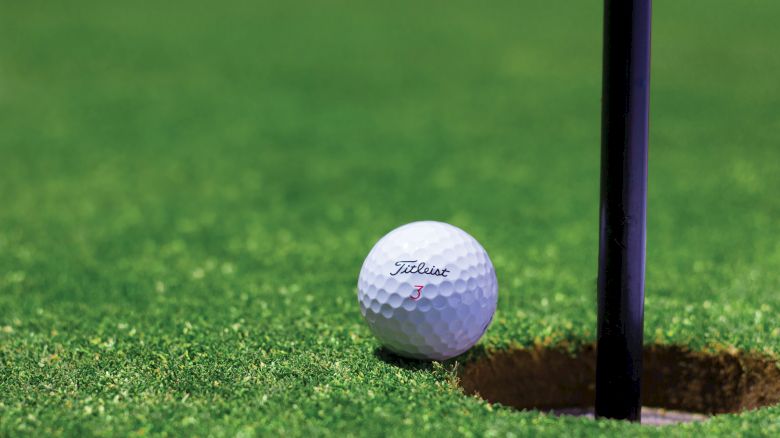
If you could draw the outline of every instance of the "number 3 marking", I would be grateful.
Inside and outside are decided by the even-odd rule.
[[[416,292],[413,293],[409,298],[415,301],[419,300],[421,297],[422,289],[425,287],[422,285],[415,285]]]

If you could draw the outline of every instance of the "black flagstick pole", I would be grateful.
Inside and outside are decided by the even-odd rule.
[[[651,0],[605,0],[603,60],[602,132],[598,293],[598,334],[595,415],[599,417],[640,421],[641,413],[640,395],[642,364],[647,173]]]

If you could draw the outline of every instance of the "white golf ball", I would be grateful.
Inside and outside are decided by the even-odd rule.
[[[484,248],[471,236],[459,228],[442,222],[422,221],[404,225],[390,232],[377,242],[364,261],[358,280],[358,299],[362,314],[375,336],[390,350],[402,356],[421,359],[445,360],[465,352],[479,340],[491,323],[497,304],[498,290],[495,270]]]

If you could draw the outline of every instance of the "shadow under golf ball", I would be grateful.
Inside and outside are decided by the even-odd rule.
[[[734,413],[780,403],[780,370],[777,359],[766,355],[736,351],[708,352],[692,351],[681,346],[645,346],[642,392],[644,424],[657,425],[706,420],[709,416],[724,413]],[[525,410],[534,409],[560,415],[576,415],[591,416],[595,397],[595,346],[590,345],[572,353],[562,348],[539,348],[512,350],[481,355],[463,364],[459,371],[460,383],[466,393],[477,395],[490,402]]]

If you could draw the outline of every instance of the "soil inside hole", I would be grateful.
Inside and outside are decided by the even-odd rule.
[[[642,395],[643,405],[666,410],[710,415],[737,412],[780,403],[780,370],[777,359],[765,355],[737,352],[708,353],[691,351],[681,346],[646,346],[644,352]],[[586,413],[593,406],[595,398],[595,346],[589,345],[574,354],[562,349],[526,349],[497,352],[465,364],[460,370],[460,383],[467,394],[475,394],[490,402],[495,402],[521,409],[536,409],[556,413],[579,412]],[[694,420],[705,417],[688,416]],[[659,410],[647,410],[648,415]]]

